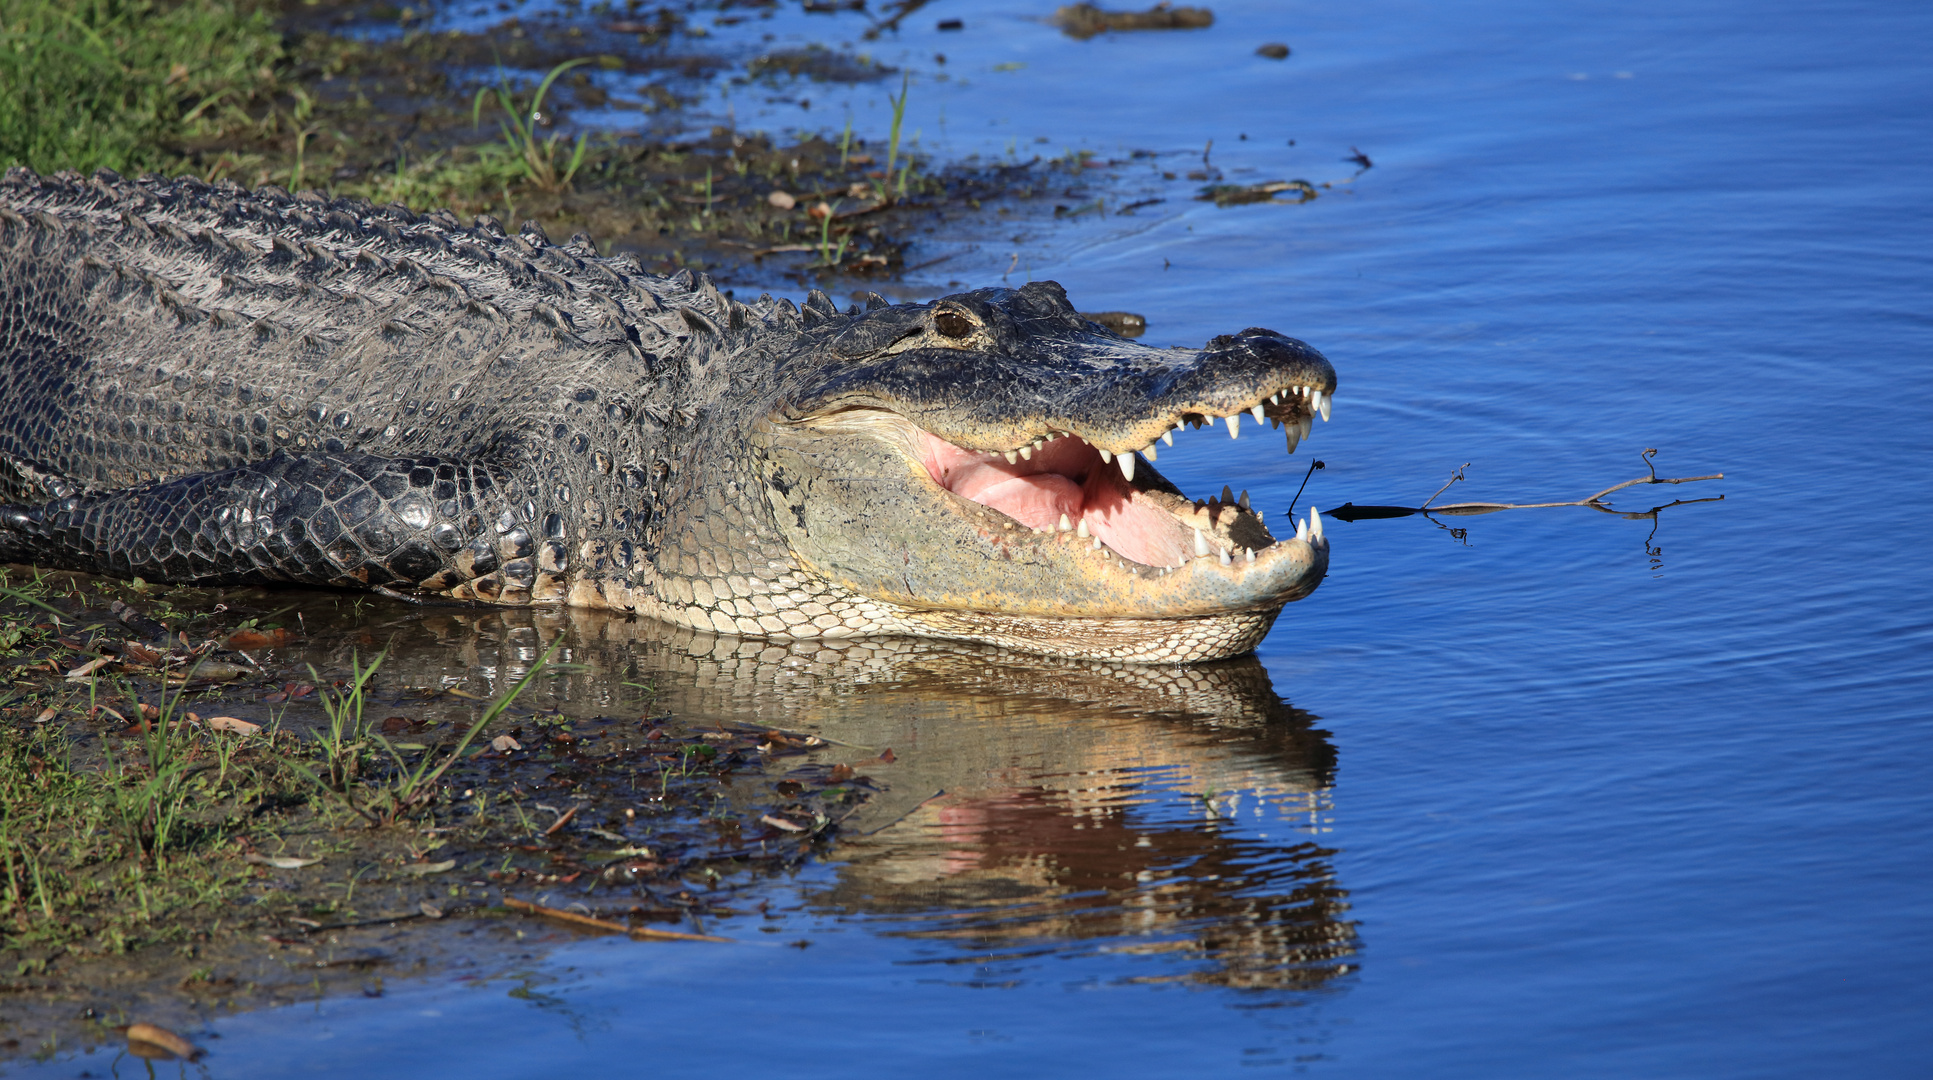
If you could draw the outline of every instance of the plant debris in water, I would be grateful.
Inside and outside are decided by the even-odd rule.
[[[1111,31],[1178,29],[1201,29],[1213,26],[1214,18],[1211,9],[1195,7],[1173,7],[1164,1],[1145,11],[1111,11],[1086,3],[1063,6],[1054,11],[1053,21],[1070,37],[1086,39]]]
[[[267,608],[291,593],[166,589],[78,577],[0,572],[0,907],[0,989],[7,1049],[32,1051],[52,1039],[100,1038],[135,1019],[181,1030],[209,1007],[247,1008],[340,989],[379,994],[382,976],[508,959],[559,912],[582,928],[626,931],[641,939],[717,936],[719,921],[754,913],[735,899],[740,889],[806,860],[873,791],[864,762],[843,762],[818,738],[752,725],[690,728],[651,707],[649,690],[636,687],[637,709],[583,720],[543,709],[531,687],[569,668],[538,659],[494,700],[443,687],[407,688],[379,680],[382,644],[364,627],[305,634],[301,617]],[[449,928],[441,934],[396,935],[401,923]],[[346,650],[346,664],[311,666]]]

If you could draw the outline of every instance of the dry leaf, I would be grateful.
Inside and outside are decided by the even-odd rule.
[[[791,210],[798,204],[795,196],[782,190],[773,190],[768,195],[769,204],[781,210]]]
[[[429,900],[419,902],[419,910],[427,917],[433,919],[440,919],[444,917],[445,913],[442,907]]]
[[[48,707],[35,717],[33,722],[37,724],[45,723],[54,718],[57,714],[57,710],[52,707]]]
[[[281,856],[266,856],[251,852],[245,856],[245,861],[252,864],[268,866],[279,869],[299,869],[320,863],[322,860],[318,858],[301,858]]]
[[[291,642],[295,635],[285,628],[277,628],[267,631],[251,629],[237,632],[227,639],[227,648],[246,651],[282,646]]]
[[[509,735],[502,735],[493,739],[490,744],[492,749],[501,752],[509,752],[523,749],[522,744]]]
[[[218,731],[227,731],[245,735],[257,733],[261,730],[261,726],[238,718],[223,716],[209,718],[204,722],[210,729]]]
[[[126,1033],[131,1049],[140,1054],[134,1044],[141,1044],[160,1049],[179,1058],[192,1060],[201,1052],[192,1044],[169,1030],[148,1023],[134,1023],[127,1028]]]
[[[129,641],[124,644],[124,653],[127,658],[136,662],[149,665],[157,665],[163,660],[163,654],[134,641]]]
[[[457,860],[452,859],[435,863],[422,863],[406,865],[401,868],[403,872],[420,876],[446,872],[454,868]]]
[[[761,822],[790,833],[799,833],[807,831],[805,827],[796,824],[790,821],[770,815],[761,815]]]
[[[110,657],[99,657],[66,672],[65,677],[69,679],[82,679],[94,673],[103,667],[113,662],[114,658]]]

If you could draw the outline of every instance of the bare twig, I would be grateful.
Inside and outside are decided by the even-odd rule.
[[[1451,478],[1428,499],[1424,501],[1423,508],[1427,508],[1433,500],[1447,490],[1455,483],[1465,479],[1465,472],[1471,463],[1466,462],[1455,471]]]
[[[1648,517],[1672,506],[1724,500],[1724,495],[1697,499],[1678,500],[1640,512],[1618,511],[1602,500],[1609,494],[1638,485],[1677,484],[1723,479],[1724,473],[1674,478],[1657,476],[1652,459],[1659,451],[1654,448],[1646,448],[1641,455],[1648,468],[1648,475],[1615,484],[1582,499],[1533,503],[1469,502],[1432,506],[1431,502],[1455,483],[1464,479],[1469,462],[1459,467],[1448,482],[1419,507],[1344,504],[1330,511],[1329,515],[1344,521],[1438,514],[1464,516],[1490,513],[1504,510],[1579,506],[1629,518]]]
[[[558,832],[576,816],[581,806],[573,806],[559,815],[555,821],[544,831],[543,836],[548,837]]]
[[[503,901],[504,906],[521,913],[548,918],[583,928],[627,935],[635,939],[697,941],[721,943],[733,943],[733,939],[709,935],[684,933],[643,927],[634,927],[585,915],[506,897]]]
[[[1326,468],[1326,462],[1319,459],[1314,461],[1306,472],[1303,480],[1291,502],[1288,509],[1289,518],[1293,519],[1295,505],[1310,479],[1315,471]]]
[[[877,40],[881,33],[887,31],[897,31],[901,21],[930,2],[930,0],[900,0],[893,6],[894,12],[888,17],[875,23],[861,34],[866,41]]]

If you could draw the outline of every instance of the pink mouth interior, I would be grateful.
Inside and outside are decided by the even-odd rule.
[[[1003,454],[971,452],[922,431],[921,461],[934,481],[955,494],[998,511],[1034,529],[1057,529],[1063,513],[1072,526],[1085,521],[1090,533],[1124,558],[1149,566],[1173,566],[1182,563],[1189,553],[1180,522],[1135,490],[1112,463],[1103,463],[1096,448],[1074,436],[1060,438],[1035,451],[1031,458],[1008,463]]]

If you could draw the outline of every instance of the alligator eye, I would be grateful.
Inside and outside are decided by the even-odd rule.
[[[967,337],[973,331],[973,324],[968,318],[956,312],[950,311],[942,311],[934,315],[934,324],[939,333],[947,337],[957,339]]]

